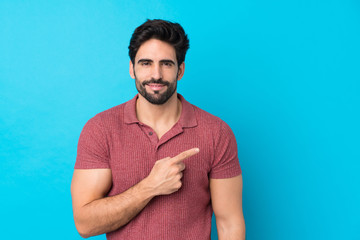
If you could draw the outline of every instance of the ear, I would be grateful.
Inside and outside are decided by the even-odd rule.
[[[177,80],[181,80],[182,76],[183,78],[185,67],[185,62],[182,62],[179,67],[178,73]]]
[[[130,59],[129,66],[129,73],[131,77],[131,78],[135,79],[134,66],[131,60]]]

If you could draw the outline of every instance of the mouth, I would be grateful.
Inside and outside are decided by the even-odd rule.
[[[165,86],[164,84],[152,83],[148,83],[150,84],[146,84],[151,90],[155,91],[159,91],[165,87]]]

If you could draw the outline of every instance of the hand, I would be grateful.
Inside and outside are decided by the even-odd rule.
[[[146,179],[149,187],[153,188],[155,195],[167,195],[177,191],[181,188],[182,184],[181,179],[183,175],[182,171],[185,169],[185,165],[182,161],[198,153],[200,149],[196,148],[191,149],[187,150],[172,158],[169,157],[156,161],[150,173]]]

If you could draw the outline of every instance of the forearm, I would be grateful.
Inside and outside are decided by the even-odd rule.
[[[227,220],[223,220],[217,219],[216,222],[218,233],[218,239],[221,240],[245,240],[245,223],[243,218],[237,218],[239,219]]]
[[[113,231],[121,227],[126,224],[140,212],[149,202],[154,196],[153,192],[143,180],[137,184],[121,194],[92,201],[81,208],[74,214],[76,226],[79,232],[82,237],[89,237]]]
[[[178,191],[181,186],[182,171],[186,168],[182,161],[187,158],[198,153],[200,149],[194,148],[183,152],[172,158],[168,157],[156,161],[149,175],[143,180],[126,191],[118,195],[104,198],[111,187],[111,174],[110,169],[75,170],[71,187],[75,224],[78,231],[82,237],[88,237],[114,231],[123,226],[133,219],[150,201],[154,197],[160,195],[168,195]]]

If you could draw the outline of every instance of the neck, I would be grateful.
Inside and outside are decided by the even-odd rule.
[[[166,103],[160,105],[156,105],[149,102],[142,96],[138,93],[138,98],[136,104],[136,112],[138,120],[143,123],[155,129],[160,125],[164,126],[171,126],[175,124],[179,120],[181,113],[181,102],[177,97],[177,93],[175,92]]]

